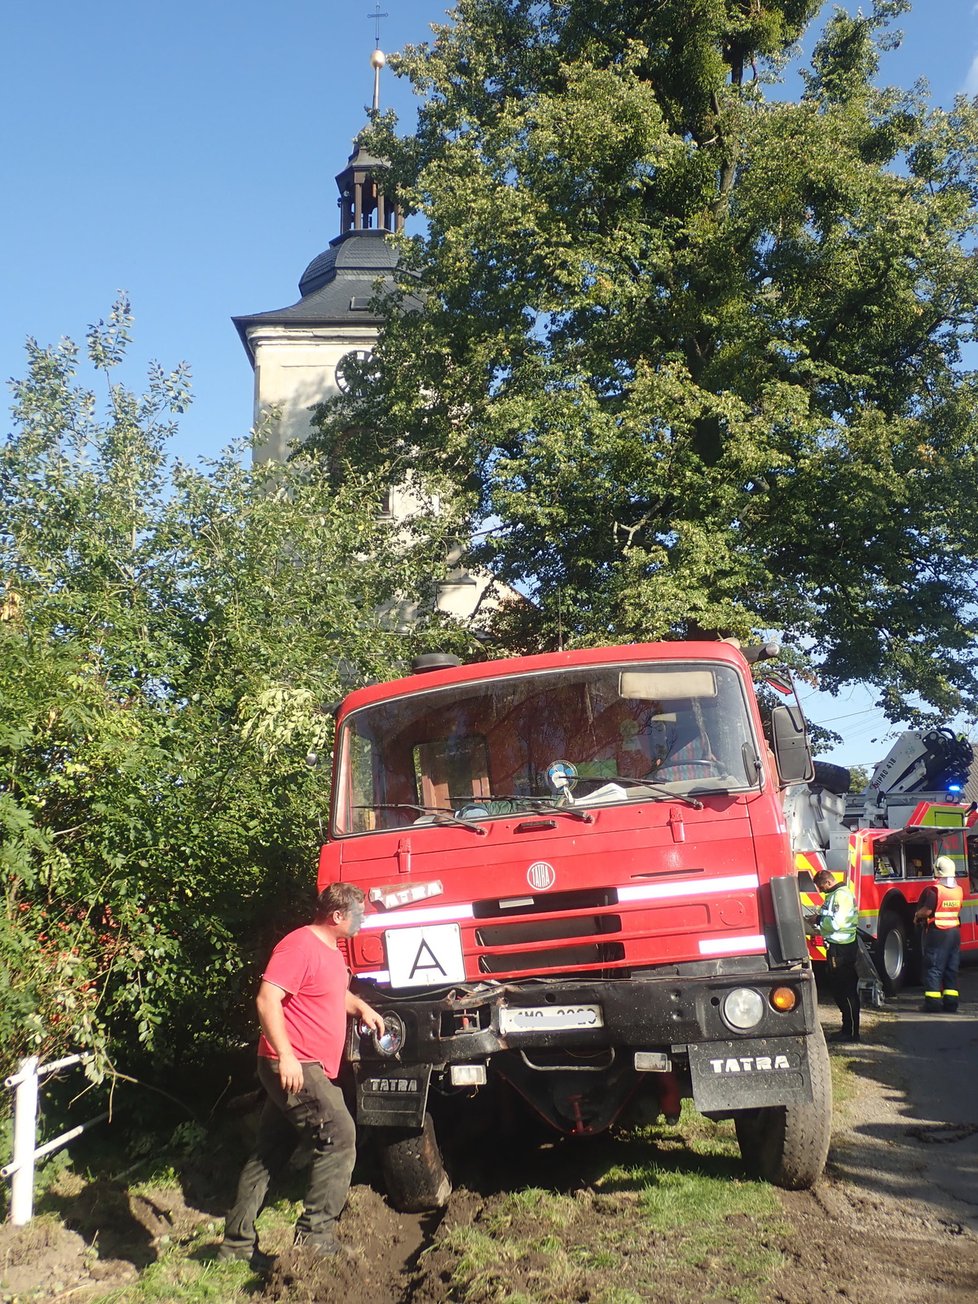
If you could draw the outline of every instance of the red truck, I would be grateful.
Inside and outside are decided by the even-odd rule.
[[[812,784],[792,786],[785,803],[803,908],[813,912],[823,901],[812,880],[819,869],[827,868],[840,879],[847,879],[855,894],[862,933],[870,944],[885,993],[896,994],[908,980],[919,977],[921,935],[913,920],[921,895],[932,883],[933,863],[941,854],[952,857],[965,896],[961,914],[961,951],[978,950],[978,829],[975,805],[964,800],[974,759],[972,744],[945,728],[901,733],[861,793],[849,793],[849,771],[816,761]],[[810,939],[810,952],[815,962],[826,958],[820,937]]]
[[[963,806],[922,801],[913,809],[904,827],[893,829],[858,829],[851,834],[848,876],[856,894],[861,929],[876,939],[877,960],[887,992],[896,993],[919,965],[919,930],[914,927],[914,915],[924,890],[933,885],[933,862],[940,856],[949,856],[955,863],[957,880],[965,891],[961,914],[961,952],[978,949],[974,920],[978,906],[978,883],[969,874],[967,827],[968,812]]]
[[[638,1095],[671,1120],[686,1096],[709,1118],[732,1117],[748,1170],[786,1188],[808,1187],[823,1170],[832,1118],[829,1074],[783,804],[784,789],[813,777],[804,722],[796,705],[774,706],[765,735],[751,671],[773,648],[741,650],[725,641],[619,646],[462,665],[450,657],[428,657],[411,677],[354,691],[338,708],[329,835],[320,857],[319,881],[350,880],[367,893],[367,914],[346,956],[357,988],[386,1019],[382,1039],[351,1025],[348,1052],[355,1076],[358,1127],[377,1143],[391,1200],[401,1208],[438,1207],[452,1190],[437,1139],[439,1112],[480,1097],[520,1097],[557,1132],[580,1135],[607,1130]]]

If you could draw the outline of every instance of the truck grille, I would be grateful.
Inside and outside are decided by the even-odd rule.
[[[604,888],[562,892],[548,892],[543,895],[484,900],[475,902],[473,912],[475,919],[505,918],[516,913],[521,915],[549,913],[562,913],[581,910],[594,910],[616,905],[618,901],[616,888]],[[519,900],[519,906],[506,903]]]
[[[479,959],[480,971],[487,974],[503,973],[513,974],[523,970],[537,970],[551,968],[570,968],[610,964],[624,959],[625,951],[622,943],[596,943],[591,945],[553,948],[521,952],[510,952],[500,955],[482,955]]]
[[[561,968],[591,967],[622,961],[625,957],[624,945],[598,940],[603,935],[622,933],[621,914],[593,913],[617,905],[617,891],[614,887],[485,900],[475,903],[473,913],[479,923],[475,931],[476,945],[496,953],[479,955],[479,971],[488,974],[507,974]],[[526,918],[535,915],[560,916],[547,918]],[[582,945],[581,939],[596,939]]]
[[[497,947],[558,940],[591,937],[597,934],[617,933],[621,931],[621,919],[619,915],[589,916],[561,919],[524,921],[517,923],[482,926],[476,930],[476,940],[480,946]]]

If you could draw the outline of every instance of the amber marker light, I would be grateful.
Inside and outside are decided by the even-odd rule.
[[[770,1003],[777,1011],[786,1012],[793,1010],[798,1002],[798,996],[795,988],[782,986],[773,989],[770,995]]]

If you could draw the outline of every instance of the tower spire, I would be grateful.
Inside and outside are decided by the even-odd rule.
[[[381,11],[380,0],[375,0],[375,11],[367,16],[375,20],[375,49],[371,57],[371,65],[374,70],[374,78],[373,99],[371,113],[375,117],[379,112],[380,100],[380,72],[386,62],[386,58],[380,47],[380,20],[389,16],[387,12]]]
[[[340,237],[373,229],[393,233],[402,231],[404,219],[391,189],[385,194],[383,175],[388,166],[385,160],[371,156],[363,141],[368,132],[366,127],[354,140],[354,149],[344,170],[336,178],[340,194],[338,201],[340,212]],[[372,109],[366,109],[371,124],[378,119],[380,108],[379,74],[386,62],[386,56],[380,48],[380,20],[388,16],[380,7],[380,0],[375,0],[375,12],[367,15],[375,20],[377,45],[371,56],[371,65],[375,73]]]

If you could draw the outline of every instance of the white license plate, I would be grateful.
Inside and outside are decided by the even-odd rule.
[[[578,1004],[574,1005],[552,1005],[537,1007],[501,1007],[499,1011],[499,1028],[502,1035],[515,1032],[551,1031],[600,1028],[604,1026],[602,1007],[596,1004]]]

